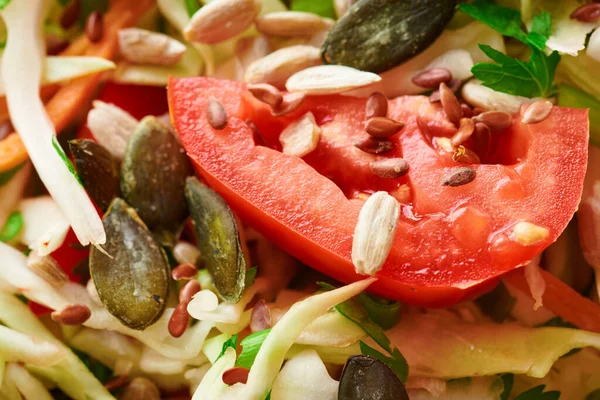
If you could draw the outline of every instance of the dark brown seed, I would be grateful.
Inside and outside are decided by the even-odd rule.
[[[431,89],[435,89],[439,87],[440,83],[444,82],[445,83],[449,82],[452,78],[452,73],[448,70],[444,68],[431,68],[433,69],[426,70],[420,73],[412,78],[412,82],[416,85],[425,88]]]
[[[178,338],[186,331],[190,320],[190,316],[187,310],[187,307],[190,301],[185,301],[178,304],[174,310],[169,320],[168,327],[169,332],[173,337]]]
[[[376,92],[370,95],[366,103],[365,110],[365,119],[368,120],[375,117],[387,117],[388,102],[387,98],[381,92]]]
[[[255,145],[259,146],[270,147],[267,142],[262,133],[259,129],[254,122],[248,119],[245,122],[250,129],[252,130],[253,134],[253,138]]]
[[[255,305],[252,310],[250,325],[250,329],[252,332],[256,332],[271,328],[272,326],[272,317],[270,309],[266,304],[265,299],[260,299]]]
[[[79,19],[81,12],[81,0],[72,0],[64,9],[60,17],[60,22],[59,20],[60,26],[64,29],[68,29]]]
[[[371,163],[370,166],[371,171],[380,177],[388,179],[395,179],[400,177],[404,175],[408,172],[409,168],[409,164],[405,160],[401,158],[388,158],[386,159],[382,159]]]
[[[458,79],[454,78],[447,83],[448,88],[454,93],[458,92],[457,91],[460,87],[462,83],[462,81]],[[430,95],[429,100],[431,103],[440,101],[440,92],[441,91],[437,90]]]
[[[597,22],[600,18],[600,3],[595,2],[593,3],[585,4],[576,9],[570,16],[571,19],[577,20],[581,22]]]
[[[206,117],[208,122],[214,129],[221,130],[227,126],[228,118],[227,114],[221,103],[211,96],[208,101],[206,108]]]
[[[479,156],[473,151],[461,145],[454,151],[454,153],[452,157],[453,161],[466,164],[479,164],[480,160]]]
[[[453,92],[449,88],[445,83],[441,83],[439,87],[440,95],[440,100],[445,113],[450,122],[451,122],[457,126],[459,126],[461,115],[462,117],[462,110],[459,102],[457,98]]]
[[[160,400],[161,396],[160,392],[157,386],[150,380],[146,378],[142,377],[136,377],[125,387],[117,399],[122,400]]]
[[[303,92],[296,92],[294,93],[288,93],[284,95],[283,100],[280,106],[272,109],[271,114],[276,117],[284,116],[294,111],[301,105],[304,100],[306,96]]]
[[[57,55],[63,51],[69,46],[70,42],[64,39],[61,39],[54,35],[49,34],[45,36],[46,51],[47,55]]]
[[[385,138],[393,135],[399,132],[403,128],[405,124],[402,122],[398,121],[385,117],[375,117],[368,119],[365,123],[365,129],[368,134],[373,137],[378,138]]]
[[[356,400],[361,399],[396,400],[410,400],[405,388],[395,372],[386,364],[374,357],[359,355],[355,355],[348,358],[339,381],[337,400]]]
[[[489,148],[491,140],[491,132],[489,128],[486,124],[478,122],[479,123],[475,123],[475,127],[473,136],[475,144],[475,152],[479,155],[480,159],[486,159],[489,153]]]
[[[522,118],[521,122],[524,124],[536,124],[541,122],[547,119],[552,111],[553,105],[550,101],[545,100],[541,100],[535,102],[528,107],[525,111]]]
[[[498,111],[488,111],[483,113],[481,113],[472,119],[476,122],[481,122],[486,124],[491,131],[496,131],[503,130],[509,128],[512,124],[513,119],[512,115],[506,112]]]
[[[192,281],[187,282],[180,291],[179,295],[179,299],[180,303],[187,302],[191,301],[191,300],[195,294],[199,292],[201,288],[199,282],[195,280],[190,280]]]
[[[467,184],[471,182],[475,179],[476,175],[476,171],[474,169],[467,167],[461,167],[453,169],[443,177],[441,182],[443,186],[449,186],[454,187],[461,186]]]
[[[7,119],[1,123],[0,124],[0,141],[4,139],[8,136],[13,132],[15,131],[10,119]]]
[[[472,133],[474,132],[474,128],[475,124],[473,120],[469,118],[461,118],[459,128],[457,132],[453,136],[451,139],[451,143],[454,147],[458,146],[462,144],[471,137]]]
[[[394,147],[393,143],[389,140],[385,139],[378,139],[371,137],[369,137],[354,143],[354,146],[365,152],[372,154],[380,154],[391,151]]]
[[[103,18],[102,14],[98,11],[93,11],[88,17],[86,21],[85,28],[85,32],[90,42],[94,43],[99,41],[102,39],[104,31]]]
[[[250,84],[247,88],[253,96],[262,102],[267,104],[273,108],[279,107],[283,101],[283,97],[281,92],[275,87],[269,84],[263,83],[257,84]]]
[[[172,270],[172,275],[173,279],[177,281],[182,280],[189,280],[194,278],[197,276],[198,272],[197,268],[192,264],[186,263],[180,265],[176,267]]]
[[[464,103],[461,103],[461,107],[462,113],[463,118],[471,118],[473,115],[473,111],[470,106]]]
[[[222,382],[228,385],[233,385],[239,383],[246,384],[248,379],[249,371],[248,369],[241,367],[233,367],[223,372],[222,377]]]
[[[111,379],[104,384],[104,387],[109,391],[113,391],[122,387],[126,385],[129,379],[129,375],[125,374],[123,374]]]
[[[51,313],[51,317],[54,321],[64,325],[70,325],[74,326],[83,324],[86,321],[91,317],[91,310],[85,305],[76,304],[74,305],[70,305],[59,311],[55,311]]]

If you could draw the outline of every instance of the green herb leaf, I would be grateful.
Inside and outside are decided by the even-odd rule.
[[[394,348],[391,354],[391,357],[386,356],[380,352],[371,347],[362,341],[359,343],[361,351],[362,355],[373,357],[378,359],[390,367],[397,375],[401,382],[405,383],[407,379],[408,375],[408,365],[405,359],[399,351],[399,350]]]
[[[223,343],[222,349],[219,355],[216,360],[219,360],[225,353],[227,349],[228,348],[232,347],[235,351],[237,346],[238,334],[235,334],[228,339],[228,340]]]
[[[198,1],[199,0],[184,0],[185,6],[186,9],[189,16],[192,17],[201,7]]]
[[[329,18],[336,19],[335,9],[332,0],[292,0],[291,3],[291,7],[290,7],[292,11],[300,11],[307,12],[319,15],[323,17]]]
[[[545,385],[540,385],[526,391],[517,396],[514,400],[559,400],[561,393],[558,391],[554,391],[544,392]]]
[[[12,178],[25,164],[23,163],[7,171],[0,173],[0,187],[8,183]]]
[[[23,219],[22,215],[20,211],[15,211],[9,215],[4,225],[0,231],[0,242],[7,242],[13,239],[18,235],[22,228],[23,224]]]
[[[69,159],[64,151],[58,142],[56,136],[53,136],[52,140],[52,144],[55,150],[60,157],[71,173],[77,180],[84,187],[83,183],[77,173],[70,159]]]
[[[477,0],[472,3],[461,3],[457,9],[484,23],[505,36],[513,37],[523,42],[527,42],[527,34],[521,29],[522,23],[520,12],[514,9],[497,5],[485,0]]]
[[[247,288],[253,285],[254,284],[257,272],[257,267],[253,267],[246,270],[245,281],[245,283],[244,287]]]
[[[551,34],[551,28],[552,24],[551,19],[551,14],[545,11],[534,16],[532,22],[531,30],[527,37],[527,43],[532,45],[538,49],[544,51],[546,43]]]
[[[270,333],[271,329],[268,329],[253,333],[249,335],[241,341],[242,350],[236,362],[236,366],[244,367],[245,368],[250,369],[253,364],[258,352],[269,333]]]
[[[368,314],[370,319],[385,330],[395,326],[399,320],[402,306],[400,302],[389,301],[383,298],[366,293],[362,293],[356,297],[360,304],[364,307]]]
[[[12,0],[0,0],[0,10],[4,9],[10,2]]]
[[[501,378],[503,382],[504,389],[502,393],[501,392],[500,400],[508,400],[512,390],[514,381],[514,375],[511,373],[501,374]]]

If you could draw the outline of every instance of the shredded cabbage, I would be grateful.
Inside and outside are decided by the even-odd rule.
[[[223,382],[222,377],[223,372],[233,367],[236,359],[236,353],[234,349],[230,347],[225,352],[223,356],[214,363],[206,373],[202,379],[191,400],[213,400],[218,399],[220,395],[224,392],[227,387],[227,385]]]
[[[42,38],[42,29],[46,1],[41,0],[11,1],[2,12],[9,34],[1,65],[2,77],[7,96],[7,102],[12,122],[20,136],[39,175],[49,192],[56,201],[73,228],[82,245],[92,244],[97,245],[103,244],[106,238],[102,222],[84,189],[62,159],[63,154],[58,154],[53,145],[56,133],[51,121],[45,111],[39,92],[45,50]]]
[[[66,357],[67,353],[60,347],[53,343],[33,337],[1,325],[0,326],[0,355],[3,360],[7,362],[20,362],[42,366],[51,366],[60,362]]]
[[[39,197],[24,199],[20,202],[19,208],[23,217],[24,222],[21,237],[21,242],[29,247],[32,251],[36,251],[38,255],[42,256],[47,255],[60,247],[63,243],[70,228],[69,223],[54,200],[49,196],[39,196]]]
[[[13,381],[18,391],[23,394],[26,399],[45,400],[53,400],[53,398],[46,388],[39,380],[35,378],[24,368],[17,364],[11,363],[6,366],[6,372],[7,378]]]
[[[16,207],[21,198],[31,172],[31,165],[28,163],[23,166],[17,168],[19,169],[14,174],[4,185],[0,185],[0,227],[3,227],[8,217]]]

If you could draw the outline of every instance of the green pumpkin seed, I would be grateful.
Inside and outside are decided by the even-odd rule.
[[[356,355],[350,357],[347,361],[342,373],[339,384],[338,395],[338,400],[410,400],[405,388],[392,369],[376,358],[360,355]]]
[[[110,313],[130,328],[142,330],[156,321],[164,311],[168,294],[170,270],[165,253],[133,209],[123,199],[115,198],[103,218],[103,222],[107,237],[107,241],[103,248],[110,256],[93,247],[90,253],[90,271],[100,299]]]
[[[238,302],[244,290],[245,274],[246,265],[238,235],[238,231],[235,219],[229,207],[218,194],[208,187],[202,184],[195,177],[189,177],[186,182],[185,194],[194,225],[197,239],[198,248],[201,254],[201,259],[212,276],[217,291],[221,298],[232,303]]]
[[[361,0],[351,7],[345,15],[339,19],[328,35],[322,47],[322,58],[326,63],[344,65],[367,71],[379,73],[396,66],[422,52],[437,39],[453,16],[457,0]]]
[[[133,207],[149,229],[164,237],[165,232],[176,233],[188,214],[184,196],[185,179],[194,172],[182,146],[170,130],[155,117],[150,116],[143,119],[139,124],[129,140],[121,169],[121,189],[124,199]]]
[[[113,198],[120,196],[119,177],[119,167],[117,161],[105,147],[92,140],[86,139],[76,139],[69,141],[69,148],[74,160],[78,175],[82,182],[84,187],[91,198],[103,211],[107,210]]]

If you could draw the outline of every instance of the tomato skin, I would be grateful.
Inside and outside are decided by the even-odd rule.
[[[347,200],[355,192],[385,190],[389,192],[405,184],[411,188],[411,201],[401,205],[402,211],[392,250],[372,289],[380,295],[423,306],[446,306],[491,288],[498,276],[527,262],[556,239],[575,211],[581,192],[586,161],[588,128],[586,111],[556,107],[548,120],[540,124],[523,126],[516,122],[502,141],[510,147],[527,143],[530,149],[510,151],[499,159],[512,165],[475,165],[477,180],[456,189],[440,185],[442,176],[459,164],[443,156],[425,139],[429,136],[451,136],[455,129],[446,120],[440,106],[430,104],[426,97],[408,96],[389,101],[390,117],[406,122],[406,129],[391,139],[398,144],[390,156],[403,156],[410,164],[409,174],[397,180],[382,180],[369,173],[368,164],[375,158],[354,148],[352,142],[364,136],[364,99],[336,96],[308,97],[298,110],[283,118],[271,117],[266,106],[249,97],[242,83],[208,78],[172,79],[169,86],[169,102],[175,127],[199,174],[252,226],[281,247],[309,265],[344,282],[360,279],[351,262],[352,237],[362,202]],[[308,111],[313,112],[322,132],[318,148],[302,160],[278,152],[277,136],[285,126]],[[518,244],[509,236],[514,224],[522,219],[549,228],[549,237],[528,247]],[[217,132],[207,124],[204,110],[209,96],[219,99],[229,115],[228,127]],[[253,120],[271,148],[255,145],[245,119]],[[465,246],[471,226],[480,230],[487,248]]]

